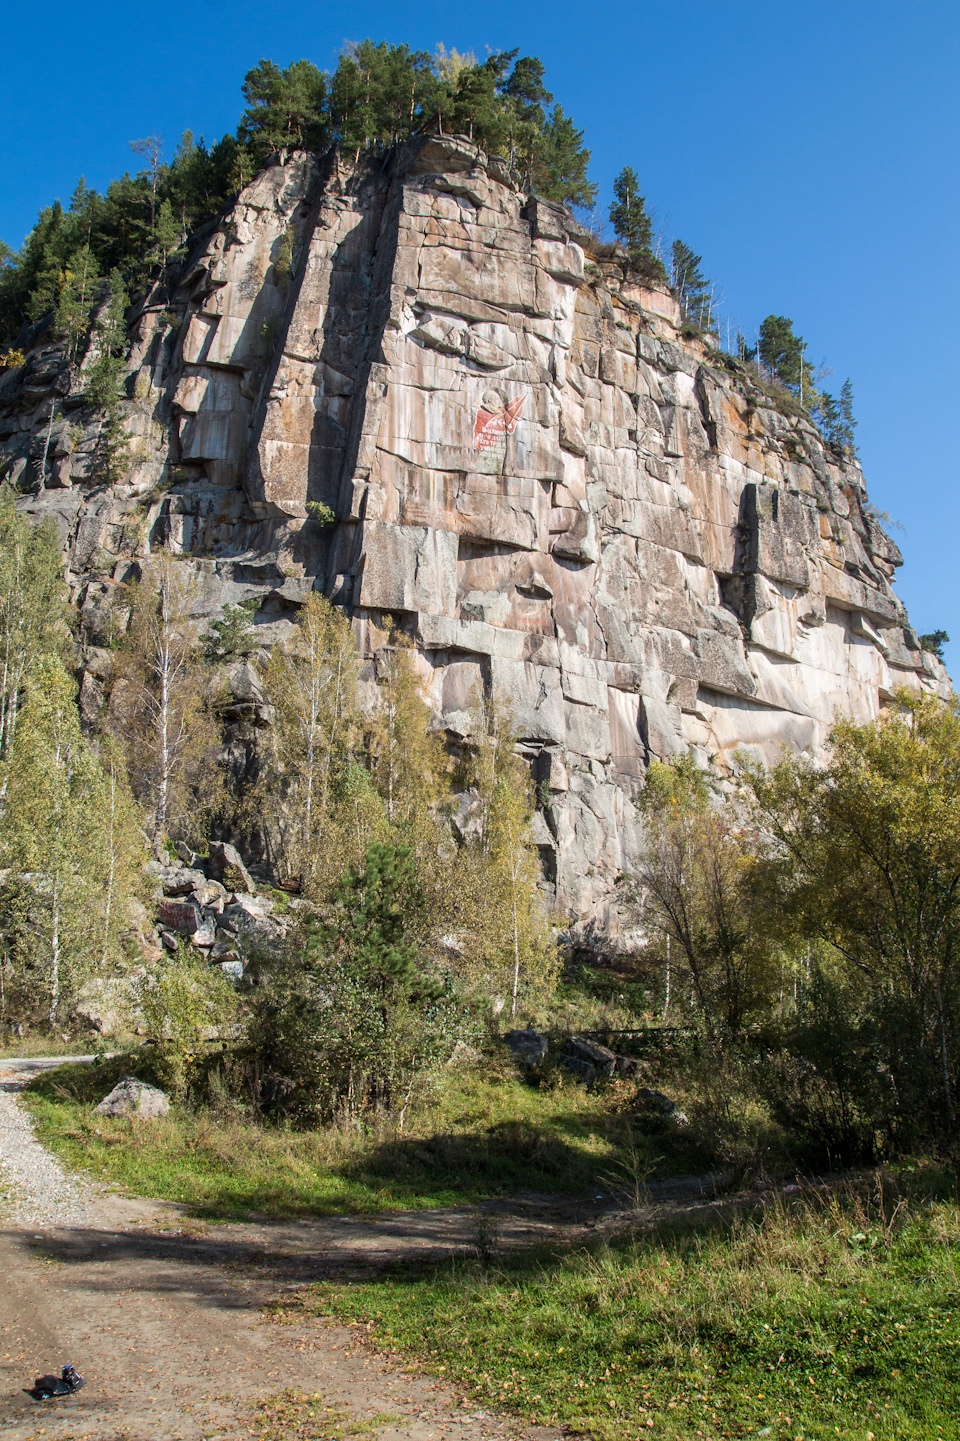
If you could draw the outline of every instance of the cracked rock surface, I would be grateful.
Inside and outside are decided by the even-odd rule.
[[[946,692],[945,670],[920,644],[890,583],[902,557],[871,511],[858,464],[827,444],[797,405],[682,324],[670,292],[639,284],[561,209],[519,192],[501,165],[458,136],[412,143],[372,166],[295,153],[263,172],[131,319],[128,389],[129,477],[109,490],[96,485],[97,420],[84,405],[84,361],[71,367],[38,330],[22,367],[0,383],[0,454],[31,512],[57,518],[89,649],[81,705],[95,719],[107,649],[106,605],[118,586],[159,546],[182,556],[198,576],[197,626],[229,604],[255,597],[257,631],[266,644],[288,635],[299,605],[317,587],[349,613],[372,680],[376,656],[399,630],[414,641],[422,682],[440,725],[457,738],[481,689],[511,711],[540,796],[539,852],[561,908],[584,923],[609,921],[613,883],[638,846],[635,797],[649,759],[689,751],[723,778],[738,748],[771,760],[782,746],[816,752],[837,712],[871,719],[899,687]],[[268,726],[268,711],[241,665],[231,677],[233,718]],[[285,232],[294,235],[290,272],[276,266]]]

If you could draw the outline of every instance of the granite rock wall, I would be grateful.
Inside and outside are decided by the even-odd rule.
[[[689,751],[723,778],[739,748],[772,760],[781,746],[817,751],[835,714],[873,717],[899,686],[947,692],[942,665],[921,648],[890,582],[902,557],[869,508],[860,468],[824,444],[812,423],[702,336],[685,336],[670,292],[639,285],[561,209],[520,193],[500,164],[457,137],[431,140],[354,171],[337,157],[287,156],[257,178],[132,319],[128,385],[129,476],[109,489],[96,480],[97,419],[85,404],[84,375],[96,352],[71,367],[40,329],[29,339],[27,363],[0,383],[0,457],[29,510],[57,517],[88,647],[85,687],[93,709],[106,601],[153,548],[178,552],[199,576],[198,624],[239,599],[258,598],[256,622],[266,643],[286,636],[305,595],[319,587],[350,612],[361,649],[371,659],[398,629],[414,639],[424,688],[441,726],[462,738],[481,691],[509,709],[538,786],[540,854],[561,908],[581,920],[607,920],[612,886],[639,843],[634,800],[649,759]],[[239,707],[257,698],[242,666],[235,687]]]

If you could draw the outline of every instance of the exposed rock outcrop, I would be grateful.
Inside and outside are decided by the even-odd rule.
[[[0,385],[0,448],[30,510],[57,516],[89,645],[103,647],[107,599],[151,546],[188,556],[201,582],[198,618],[256,596],[256,624],[265,642],[284,636],[309,590],[319,587],[351,613],[362,652],[371,659],[398,627],[415,641],[423,683],[441,725],[460,736],[481,686],[512,711],[544,805],[537,836],[560,906],[581,918],[600,917],[637,841],[633,798],[650,758],[690,750],[723,773],[735,750],[816,749],[836,712],[871,718],[898,686],[945,689],[944,668],[921,648],[890,582],[901,555],[870,512],[859,468],[825,445],[814,426],[701,337],[684,337],[671,294],[632,282],[561,209],[520,193],[503,167],[460,138],[407,147],[371,169],[296,153],[249,185],[223,223],[200,238],[176,277],[159,284],[134,321],[129,366],[129,480],[108,490],[96,484],[97,419],[85,408],[83,370],[36,336],[25,366]],[[83,695],[97,707],[96,653]],[[256,687],[236,704],[257,711]]]
[[[170,1114],[170,1102],[166,1093],[135,1078],[127,1076],[123,1078],[94,1109],[93,1113],[113,1117],[134,1116],[140,1119],[158,1119]]]

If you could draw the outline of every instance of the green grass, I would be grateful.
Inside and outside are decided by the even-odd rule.
[[[611,1441],[640,1437],[688,1439],[769,1436],[775,1441],[843,1436],[888,1441],[949,1441],[957,1436],[960,1411],[960,1212],[950,1201],[915,1201],[898,1209],[888,1195],[867,1197],[853,1191],[775,1206],[762,1216],[652,1236],[626,1237],[616,1245],[548,1258],[526,1258],[493,1270],[460,1263],[368,1282],[314,1287],[312,1310],[375,1323],[376,1341],[387,1349],[404,1351],[489,1404]]]
[[[460,1204],[521,1191],[571,1195],[608,1190],[618,1176],[629,1183],[631,1170],[647,1174],[705,1169],[710,1162],[696,1134],[670,1139],[647,1133],[629,1106],[632,1085],[590,1093],[581,1084],[560,1078],[536,1090],[523,1082],[506,1056],[491,1059],[483,1069],[448,1071],[433,1094],[409,1117],[403,1133],[388,1121],[365,1130],[298,1131],[255,1122],[229,1103],[200,1109],[174,1106],[169,1117],[150,1122],[96,1116],[93,1107],[128,1071],[154,1081],[149,1062],[142,1054],[116,1057],[93,1066],[64,1066],[41,1074],[23,1093],[43,1142],[72,1165],[131,1194],[184,1202],[192,1213],[206,1219],[336,1213]]]
[[[99,1036],[87,1036],[63,1041],[59,1036],[51,1038],[47,1033],[38,1036],[29,1035],[21,1040],[12,1041],[0,1046],[0,1068],[4,1060],[13,1059],[92,1054],[117,1049],[117,1042],[107,1040]]]

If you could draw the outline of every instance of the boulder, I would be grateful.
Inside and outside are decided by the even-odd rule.
[[[458,1039],[451,1054],[446,1063],[448,1067],[471,1067],[479,1065],[483,1059],[479,1050]]]
[[[663,1093],[641,1085],[636,1092],[635,1101],[639,1109],[644,1110],[673,1127],[682,1128],[690,1124],[689,1119],[676,1103]]]
[[[211,842],[206,869],[209,878],[219,882],[232,892],[255,892],[255,887],[238,851],[230,844],[223,842]]]
[[[217,911],[221,911],[229,893],[223,885],[216,881],[205,880],[193,889],[192,896],[200,906]]]
[[[191,937],[192,944],[202,949],[210,949],[216,941],[216,922],[215,913],[204,912],[200,924]]]
[[[158,920],[160,927],[180,934],[193,935],[205,923],[202,909],[193,899],[185,900],[170,898],[161,901],[158,910]]]
[[[95,1113],[108,1116],[135,1116],[142,1119],[153,1119],[166,1116],[170,1109],[169,1098],[164,1092],[135,1078],[127,1076],[123,1078],[95,1108]]]
[[[133,996],[132,978],[114,978],[94,977],[83,983],[79,989],[73,1009],[76,1016],[87,1022],[102,1035],[115,1035],[127,1029],[131,1023]]]
[[[562,1063],[565,1070],[582,1080],[589,1086],[593,1086],[597,1078],[596,1068],[589,1062],[572,1055],[562,1057]]]
[[[615,1074],[617,1058],[614,1052],[602,1045],[581,1037],[571,1037],[566,1040],[563,1047],[561,1061],[565,1068],[589,1081],[600,1079],[609,1079]],[[585,1067],[590,1069],[589,1075]]]
[[[241,960],[240,954],[237,950],[235,941],[220,939],[215,941],[210,952],[210,959],[222,963],[235,962]]]
[[[234,910],[242,911],[246,916],[256,920],[261,920],[270,916],[274,908],[274,902],[267,897],[242,893],[234,894],[229,901],[229,906]]]
[[[513,1030],[504,1034],[501,1039],[517,1060],[530,1069],[536,1069],[546,1057],[549,1047],[548,1039],[536,1030],[528,1029],[526,1030]]]
[[[237,951],[252,946],[268,951],[279,942],[283,934],[283,927],[266,913],[271,903],[265,901],[262,907],[256,904],[261,898],[243,895],[234,897],[216,918],[217,940],[230,946]]]
[[[174,897],[187,895],[208,883],[202,870],[189,868],[166,869],[160,877],[163,890],[165,895]]]
[[[617,1054],[615,1058],[615,1064],[616,1074],[620,1077],[625,1079],[633,1077],[639,1073],[640,1067],[640,1063],[638,1058]]]

